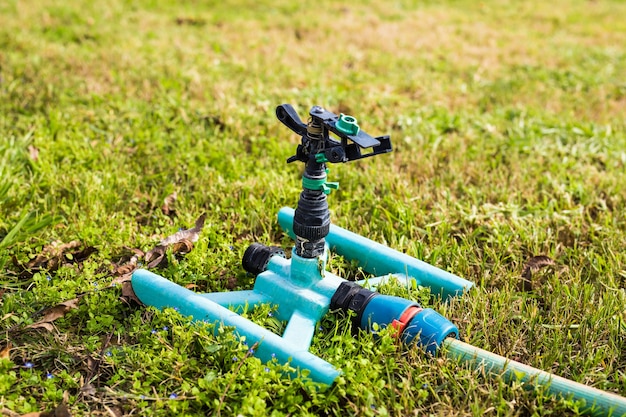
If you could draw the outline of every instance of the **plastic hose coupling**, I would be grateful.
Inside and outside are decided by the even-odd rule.
[[[275,255],[287,258],[282,248],[275,246],[268,246],[258,243],[252,243],[246,250],[242,259],[242,265],[245,270],[255,276],[265,271],[271,257]]]
[[[331,299],[330,309],[335,310],[352,311],[356,314],[352,323],[362,330],[372,331],[374,322],[382,327],[391,326],[396,329],[397,336],[406,344],[416,343],[425,348],[428,352],[435,356],[438,348],[447,337],[458,337],[458,330],[456,326],[444,317],[432,309],[428,308],[422,308],[415,302],[399,297],[384,295],[364,288],[353,282],[343,282],[338,288]]]

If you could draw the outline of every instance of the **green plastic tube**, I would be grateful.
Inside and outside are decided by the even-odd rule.
[[[533,386],[543,386],[552,396],[585,401],[585,413],[594,416],[626,416],[626,398],[579,383],[532,367],[506,358],[452,338],[448,338],[443,342],[444,351],[448,357],[471,363],[476,369],[483,369],[486,374],[500,375],[507,381],[520,381]]]

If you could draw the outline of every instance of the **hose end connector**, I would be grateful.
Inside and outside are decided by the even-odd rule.
[[[459,331],[457,327],[451,322],[433,309],[428,308],[422,310],[417,314],[413,318],[406,326],[403,333],[403,341],[408,344],[415,343],[424,347],[427,352],[435,356],[440,346],[442,346],[444,340],[449,337],[458,338]]]
[[[429,353],[434,355],[447,337],[458,337],[458,328],[451,322],[431,308],[424,309],[414,302],[400,297],[384,295],[361,287],[357,283],[343,282],[336,291],[331,300],[331,309],[336,310],[353,311],[355,315],[353,324],[364,330],[373,331],[374,323],[383,328],[391,326],[395,329],[397,337],[408,345],[415,343],[424,348]]]

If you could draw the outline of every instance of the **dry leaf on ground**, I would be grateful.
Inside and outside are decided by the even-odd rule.
[[[199,238],[199,234],[204,226],[206,218],[206,214],[203,214],[197,219],[194,228],[179,231],[165,238],[154,248],[145,254],[145,260],[147,268],[153,268],[159,265],[164,261],[167,248],[170,247],[173,253],[189,253],[193,248],[193,242],[196,242]]]
[[[139,249],[125,248],[135,253],[128,262],[118,266],[114,264],[115,268],[114,273],[116,276],[111,282],[111,287],[122,283],[122,299],[127,302],[136,302],[141,304],[132,291],[132,287],[129,282],[132,278],[132,274],[139,266],[139,261],[142,257],[145,263],[145,267],[149,269],[161,265],[166,259],[166,254],[168,247],[173,254],[182,254],[189,253],[194,247],[193,243],[199,239],[199,234],[204,226],[206,218],[206,214],[202,214],[196,221],[193,228],[179,231],[163,239],[157,246],[145,253]]]
[[[78,307],[79,302],[82,296],[69,300],[54,306],[47,309],[42,312],[43,316],[39,321],[28,326],[25,328],[44,328],[50,331],[53,329],[52,322],[62,317],[64,317],[67,312]]]
[[[118,276],[123,276],[131,274],[134,270],[138,268],[138,263],[139,259],[144,257],[145,253],[139,249],[133,248],[125,248],[133,252],[133,256],[129,260],[129,261],[119,266],[116,265],[115,269],[114,274]],[[117,280],[113,280],[112,284],[116,281]]]
[[[45,266],[54,263],[58,263],[60,258],[68,251],[75,248],[80,247],[81,243],[78,241],[72,241],[66,244],[59,241],[55,241],[50,244],[45,246],[40,254],[39,254],[33,259],[27,263],[26,267],[30,269]]]
[[[164,246],[168,246],[183,240],[185,239],[191,242],[196,242],[199,238],[199,234],[204,226],[206,218],[206,214],[202,214],[196,221],[194,227],[190,229],[180,231],[162,240],[158,245]]]
[[[554,262],[550,257],[543,255],[539,255],[531,258],[525,265],[522,272],[522,291],[532,291],[532,275],[539,270],[547,266],[555,264]]]
[[[13,262],[23,269],[19,277],[26,278],[32,277],[37,272],[44,269],[50,272],[57,270],[62,265],[66,263],[74,264],[82,262],[98,250],[95,247],[89,246],[81,250],[71,251],[82,246],[82,243],[78,241],[72,241],[68,243],[63,243],[60,241],[55,241],[50,244],[45,246],[39,254],[25,265],[19,265],[15,258]]]
[[[69,410],[69,408],[65,401],[64,401],[55,408],[53,416],[56,417],[71,417],[72,415]]]
[[[3,348],[0,352],[0,359],[9,359],[10,357],[10,351],[12,348],[11,342],[10,344],[9,342],[6,347]]]
[[[176,210],[175,206],[177,199],[177,192],[174,192],[166,197],[162,206],[161,209],[163,213],[164,214],[168,216],[175,216],[176,214]]]
[[[112,280],[110,284],[110,287],[117,286],[118,284],[122,284],[131,280],[132,276],[132,271],[128,273],[117,277]]]
[[[132,289],[132,284],[129,280],[122,283],[122,300],[128,303],[134,302],[140,305],[143,305],[134,292],[133,287]]]

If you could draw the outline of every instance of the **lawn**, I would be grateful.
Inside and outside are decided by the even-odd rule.
[[[417,347],[407,350],[388,335],[352,337],[349,318],[329,315],[319,325],[311,350],[344,372],[332,387],[320,387],[303,377],[284,378],[285,363],[260,363],[241,339],[226,330],[214,335],[209,325],[193,323],[173,309],[161,311],[138,305],[121,282],[134,261],[147,267],[145,255],[163,239],[207,216],[196,241],[168,248],[150,270],[198,292],[251,289],[255,279],[241,268],[241,257],[251,242],[292,246],[275,219],[279,208],[296,204],[301,187],[302,165],[286,164],[300,140],[275,118],[275,106],[290,102],[303,116],[314,105],[355,116],[368,134],[392,136],[393,153],[330,167],[329,180],[341,183],[328,199],[334,223],[476,283],[469,293],[449,301],[389,284],[384,292],[409,297],[437,310],[457,325],[464,342],[591,386],[626,396],[626,24],[626,3],[618,1],[441,1],[287,2],[120,0],[107,1],[7,0],[0,2],[0,411],[9,416],[48,412],[58,415],[370,415],[513,416],[580,415],[585,404],[504,382],[444,356],[433,358]],[[278,331],[285,325],[271,317],[274,305],[247,312],[250,318]],[[336,256],[328,262],[333,273],[352,278],[363,275],[355,265]],[[529,268],[539,258],[545,266]]]

